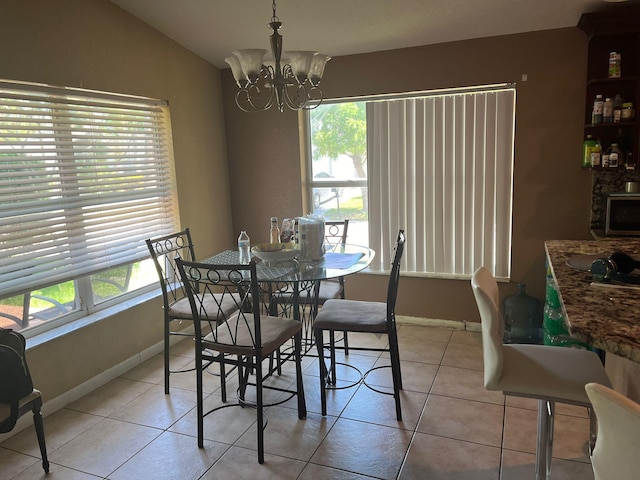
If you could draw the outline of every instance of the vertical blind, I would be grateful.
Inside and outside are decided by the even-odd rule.
[[[0,297],[6,297],[143,259],[149,255],[144,239],[173,231],[177,224],[177,202],[169,110],[163,101],[82,90],[0,81]]]
[[[484,265],[498,278],[506,279],[510,277],[511,259],[513,145],[515,124],[515,87],[501,89],[372,102],[367,102],[367,129],[369,181],[369,234],[371,247],[382,254],[377,257],[372,268],[381,269],[391,261],[383,253],[391,251],[398,228],[405,228],[408,240],[405,247],[404,270],[408,272],[422,272],[454,278],[463,278],[472,274],[477,267]]]

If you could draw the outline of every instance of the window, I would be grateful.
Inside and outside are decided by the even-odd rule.
[[[314,212],[329,218],[350,218],[350,242],[364,243],[351,235],[351,220],[360,225],[355,234],[366,235],[366,240],[377,254],[371,269],[384,270],[389,263],[392,246],[399,228],[405,228],[408,237],[403,264],[404,272],[449,278],[468,278],[479,265],[486,265],[497,278],[506,279],[510,277],[511,245],[512,186],[515,115],[515,88],[509,84],[452,91],[441,91],[388,98],[326,103],[309,112],[311,175],[307,190],[313,197]]]
[[[74,89],[0,81],[0,313],[0,325],[12,322],[11,328],[31,328],[62,318],[66,321],[82,316],[126,298],[127,294],[157,281],[144,239],[177,230],[177,204],[169,112],[166,102],[150,99]]]

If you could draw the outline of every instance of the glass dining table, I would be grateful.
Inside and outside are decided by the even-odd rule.
[[[275,264],[265,262],[253,257],[257,261],[256,270],[257,278],[263,292],[263,309],[271,315],[289,317],[303,322],[303,341],[307,351],[313,344],[312,326],[313,316],[318,306],[318,295],[321,281],[336,279],[360,272],[370,265],[375,255],[375,251],[367,247],[350,244],[325,245],[326,251],[324,257],[318,261],[291,260]],[[239,263],[239,252],[235,250],[226,250],[203,260],[203,263],[223,265],[235,264]]]

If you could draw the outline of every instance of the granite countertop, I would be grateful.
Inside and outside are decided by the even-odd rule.
[[[561,302],[567,321],[570,334],[580,340],[608,352],[640,362],[640,288],[593,286],[591,272],[573,268],[566,262],[571,259],[573,264],[588,264],[589,257],[577,257],[584,255],[594,255],[606,257],[615,251],[622,251],[640,260],[640,238],[626,238],[617,237],[594,240],[552,240],[544,243],[550,267],[557,284]]]

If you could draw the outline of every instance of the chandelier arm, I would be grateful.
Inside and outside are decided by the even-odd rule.
[[[317,85],[322,76],[324,65],[330,57],[321,54],[320,61],[311,61],[311,66],[307,65],[310,53],[315,58],[320,54],[312,52],[291,52],[297,54],[293,61],[298,75],[295,75],[290,63],[282,64],[282,37],[279,33],[279,29],[282,25],[276,13],[276,0],[272,0],[272,8],[273,14],[269,26],[273,32],[270,36],[271,51],[274,58],[274,65],[262,65],[258,73],[248,76],[246,85],[238,83],[240,90],[236,93],[235,100],[238,107],[245,112],[268,110],[275,102],[280,112],[284,111],[284,105],[293,110],[309,109],[317,107],[323,100],[322,92]],[[244,69],[244,62],[251,65],[251,71],[255,71],[256,57],[256,51],[264,55],[264,50],[249,50],[234,51],[237,56],[244,55],[240,60]],[[263,105],[256,105],[256,98],[261,96],[261,90],[269,90],[269,97]]]

